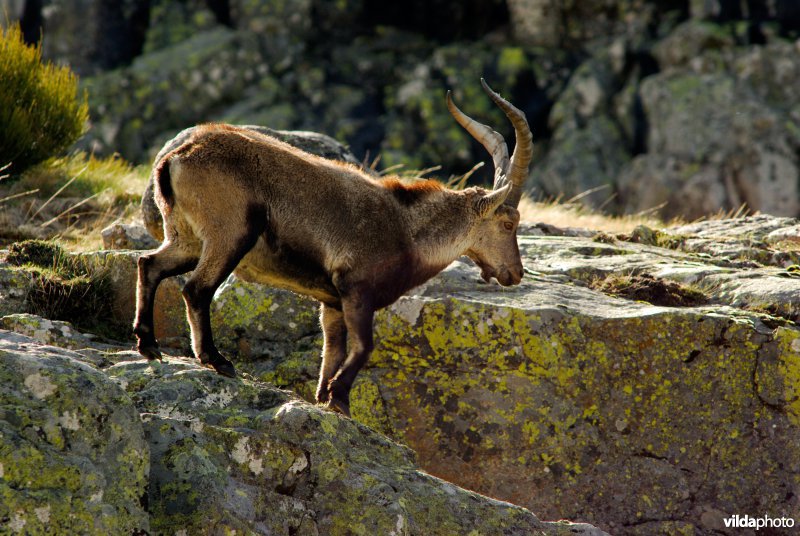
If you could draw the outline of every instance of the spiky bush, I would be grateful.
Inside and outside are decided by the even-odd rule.
[[[15,176],[34,164],[57,154],[75,142],[84,133],[88,117],[88,106],[85,94],[78,96],[78,79],[68,68],[41,61],[41,45],[29,46],[24,43],[19,25],[15,24],[0,30],[0,168],[5,168],[3,173]]]

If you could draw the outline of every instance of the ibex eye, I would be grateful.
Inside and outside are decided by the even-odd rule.
[[[512,222],[504,222],[504,228],[509,231],[511,231],[513,228],[514,227]]]

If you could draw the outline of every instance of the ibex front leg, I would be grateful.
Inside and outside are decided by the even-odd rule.
[[[320,317],[324,336],[324,344],[318,385],[316,393],[316,401],[320,404],[327,404],[330,400],[329,383],[345,360],[347,353],[347,332],[342,311],[331,306],[322,304]]]
[[[328,384],[330,399],[328,403],[329,407],[350,417],[349,400],[349,393],[358,373],[366,362],[373,349],[373,339],[372,328],[374,312],[370,302],[361,296],[343,299],[342,306],[342,311],[349,339],[350,345],[348,356]]]

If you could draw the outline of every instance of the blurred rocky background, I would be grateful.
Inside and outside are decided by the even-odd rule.
[[[379,156],[381,169],[400,164],[417,170],[437,166],[441,179],[465,172],[485,157],[483,149],[464,135],[445,110],[444,93],[449,87],[464,110],[498,129],[512,144],[513,134],[501,114],[479,90],[480,76],[526,112],[534,131],[537,155],[527,187],[534,199],[581,197],[582,203],[620,215],[651,211],[662,218],[692,218],[740,209],[794,217],[800,213],[800,2],[793,0],[417,0],[395,4],[373,0],[181,0],[1,0],[0,6],[33,43],[42,36],[45,57],[68,65],[80,75],[89,96],[91,128],[78,145],[99,155],[118,153],[137,164],[149,161],[164,141],[197,122],[220,121],[326,133],[348,144],[356,157],[370,162]],[[490,165],[477,175],[487,182]]]

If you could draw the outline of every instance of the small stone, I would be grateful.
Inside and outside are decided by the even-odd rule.
[[[100,231],[105,249],[126,250],[145,250],[154,249],[159,246],[159,241],[152,237],[143,226],[136,224],[129,224],[115,223]]]

